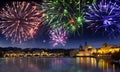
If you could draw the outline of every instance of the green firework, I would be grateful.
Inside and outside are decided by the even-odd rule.
[[[47,10],[46,11],[47,16],[46,19],[46,24],[47,24],[52,28],[56,28],[58,27],[58,23],[59,24],[65,28],[66,28],[67,32],[72,32],[72,33],[77,31],[78,29],[82,29],[84,20],[84,9],[83,7],[89,3],[87,0],[46,0],[43,6],[43,9]]]

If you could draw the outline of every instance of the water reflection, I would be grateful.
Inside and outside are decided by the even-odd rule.
[[[84,57],[79,57],[75,60],[77,60],[77,63],[81,64],[79,65],[86,68],[91,68],[89,67],[95,68],[97,63],[96,64],[96,59],[95,58],[91,58],[87,57],[88,58]]]
[[[120,67],[115,65],[115,64],[110,63],[110,60],[99,59],[86,57],[69,58],[37,58],[39,57],[32,58],[28,57],[30,58],[6,58],[0,59],[0,72],[120,72]]]
[[[87,69],[92,68],[90,69],[94,68],[92,69],[97,69],[101,71],[99,72],[120,72],[120,67],[116,68],[115,69],[115,64],[113,64],[112,65],[111,60],[98,59],[94,58],[86,57],[88,58],[84,57],[81,57],[77,58],[77,63],[81,64],[79,65]]]

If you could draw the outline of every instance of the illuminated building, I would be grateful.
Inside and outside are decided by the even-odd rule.
[[[100,54],[104,55],[105,54],[109,54],[109,55],[113,53],[118,52],[120,51],[120,46],[116,46],[109,45],[105,46],[101,47],[103,48],[98,49],[97,53],[98,52]]]
[[[84,50],[80,50],[78,54],[75,55],[78,56],[93,56],[93,53],[96,53],[96,48],[93,48],[92,45],[87,45],[87,43],[86,41],[83,49]]]

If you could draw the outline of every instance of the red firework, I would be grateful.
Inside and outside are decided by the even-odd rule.
[[[43,23],[44,19],[44,17],[42,15],[44,11],[40,10],[38,10],[36,5],[32,3],[28,2],[24,2],[26,1],[22,2],[14,2],[10,5],[7,4],[3,9],[2,7],[2,10],[0,14],[1,21],[0,22],[0,27],[2,31],[2,34],[4,34],[6,38],[7,39],[11,39],[13,43],[14,42],[18,42],[20,43],[34,37],[35,33],[36,35],[36,31],[37,31],[39,26]]]

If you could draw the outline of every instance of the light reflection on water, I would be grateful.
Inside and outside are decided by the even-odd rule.
[[[120,72],[120,67],[117,65],[111,63],[110,60],[99,59],[86,57],[69,58],[40,58],[34,57],[36,58],[4,58],[0,59],[0,72]]]

